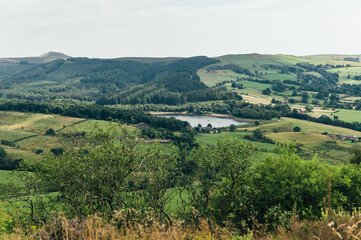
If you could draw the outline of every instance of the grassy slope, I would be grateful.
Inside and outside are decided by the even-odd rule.
[[[361,122],[361,111],[354,110],[340,109],[333,115],[340,117],[339,118],[339,119],[347,122]]]
[[[361,81],[356,81],[352,79],[347,79],[347,75],[350,74],[351,78],[355,75],[361,75],[361,63],[347,61],[343,61],[344,57],[351,57],[346,55],[320,55],[299,57],[290,55],[272,55],[250,54],[244,54],[240,55],[229,55],[221,56],[217,58],[220,62],[215,65],[235,64],[254,72],[263,73],[259,78],[271,80],[295,80],[298,78],[293,74],[280,74],[278,70],[267,68],[264,66],[269,64],[276,65],[294,65],[298,63],[307,62],[314,64],[318,64],[351,65],[352,67],[339,68],[328,70],[331,72],[337,72],[340,76],[340,83],[361,84]],[[283,100],[283,97],[272,93],[271,96],[264,96],[261,91],[269,86],[269,84],[260,84],[248,86],[248,81],[240,81],[246,88],[238,91],[248,102],[257,103],[269,104],[271,99]],[[236,77],[243,77],[242,76],[231,71],[227,70],[207,71],[210,67],[210,65],[198,71],[202,82],[209,86],[214,86],[217,82],[221,82],[225,80],[236,80]],[[310,72],[305,74],[319,75],[318,73]],[[289,95],[292,93],[288,92],[280,95]]]
[[[275,129],[279,132],[292,132],[295,126],[299,126],[302,130],[303,131],[307,132],[320,133],[327,132],[331,134],[346,134],[357,135],[361,136],[361,132],[356,131],[349,129],[318,123],[307,121],[297,119],[287,118],[283,118],[278,122],[276,122],[268,124],[263,125],[260,127],[262,131],[269,132],[274,132]],[[253,130],[258,127],[251,127],[253,128],[248,128],[249,130]]]
[[[6,150],[8,152],[9,156],[15,159],[20,158],[31,160],[39,159],[40,156],[33,153],[37,149],[43,149],[45,153],[55,146],[60,146],[62,139],[60,136],[45,136],[45,131],[52,128],[56,131],[62,130],[65,125],[65,129],[70,128],[72,124],[74,124],[85,119],[67,117],[55,115],[37,114],[31,113],[9,112],[0,111],[0,139],[15,141],[16,147],[11,147],[2,145]],[[20,140],[25,137],[32,137],[28,139]]]
[[[359,67],[346,67],[342,68],[330,69],[329,72],[336,73],[340,74],[339,75],[339,79],[340,79],[339,83],[360,84],[361,84],[361,81],[359,80],[355,80],[353,79],[355,75],[361,75],[361,66]],[[350,79],[347,79],[347,76],[350,75]]]
[[[361,136],[361,132],[356,131],[339,127],[331,126],[323,124],[288,118],[282,118],[279,122],[275,122],[259,126],[266,136],[277,142],[285,143],[293,141],[297,141],[300,146],[302,153],[306,157],[312,157],[317,155],[322,160],[329,163],[334,164],[342,163],[348,161],[352,154],[352,149],[361,147],[361,143],[352,143],[338,141],[335,135],[340,134]],[[301,132],[296,133],[292,131],[295,126],[299,126],[301,128]],[[247,130],[253,130],[259,127],[252,127]],[[329,135],[323,135],[321,134],[328,131]]]

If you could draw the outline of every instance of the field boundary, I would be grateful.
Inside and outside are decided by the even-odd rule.
[[[40,135],[32,135],[30,136],[25,137],[15,140],[11,142],[14,143],[24,140],[29,139]]]

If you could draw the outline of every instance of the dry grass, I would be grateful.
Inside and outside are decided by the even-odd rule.
[[[295,240],[314,239],[324,240],[361,239],[361,212],[355,212],[351,214],[344,212],[337,213],[333,211],[328,212],[319,220],[304,220],[300,221],[297,217],[293,217],[288,228],[280,227],[273,233],[261,232],[257,231],[244,236],[239,236],[224,228],[219,227],[208,220],[199,218],[192,222],[187,224],[183,221],[173,219],[173,224],[170,225],[160,221],[150,215],[145,215],[133,210],[125,210],[116,213],[113,220],[109,222],[98,216],[91,216],[83,221],[61,217],[54,219],[46,225],[38,229],[31,227],[25,231],[20,229],[14,234],[0,236],[0,239],[12,240],[17,239],[32,240],[36,239],[41,240],[48,240],[52,239],[63,240],[75,240],[79,239],[96,240],[109,240],[118,239],[122,240],[149,239],[168,239],[172,240],[191,239],[199,240],[228,239],[248,240],[255,239]]]
[[[81,221],[78,219],[68,219],[64,217],[55,218],[44,226],[38,229],[33,226],[26,230],[18,230],[16,234],[3,236],[1,239],[29,239],[48,240],[52,239],[63,240],[74,240],[78,239],[97,240],[109,240],[118,239],[122,240],[149,239],[168,239],[172,240],[191,239],[201,240],[202,239],[208,240],[215,239],[229,239],[233,236],[231,232],[212,223],[205,219],[199,219],[191,224],[187,224],[183,221],[173,219],[173,223],[171,225],[161,221],[149,214],[145,214],[132,210],[117,211],[111,223],[96,215],[88,217],[85,221]]]
[[[293,219],[289,230],[286,230],[280,227],[278,234],[272,237],[275,239],[284,240],[293,239],[297,240],[310,239],[317,239],[321,240],[325,239],[330,240],[353,239],[361,239],[361,213],[357,212],[351,214],[343,212],[339,213],[331,212],[330,214],[326,214],[321,220],[315,221],[298,221],[297,219]]]

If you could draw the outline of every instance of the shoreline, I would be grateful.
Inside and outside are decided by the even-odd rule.
[[[193,113],[179,112],[157,112],[151,111],[147,113],[155,116],[160,115],[180,115],[199,116],[207,116],[214,117],[225,118],[234,120],[242,122],[253,123],[257,120],[250,119],[246,119],[234,117],[226,114],[220,114],[216,113],[206,114]]]

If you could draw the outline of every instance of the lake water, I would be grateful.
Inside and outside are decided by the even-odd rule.
[[[209,123],[213,125],[211,126],[216,128],[221,127],[226,127],[232,125],[230,124],[238,125],[242,125],[250,123],[248,122],[243,122],[228,118],[216,117],[211,116],[193,115],[156,115],[160,117],[164,117],[168,118],[173,117],[180,120],[189,122],[192,127],[197,127],[199,123],[203,126],[201,127],[206,127]]]

